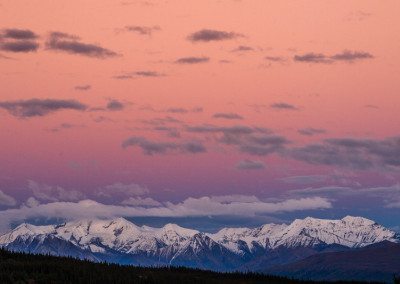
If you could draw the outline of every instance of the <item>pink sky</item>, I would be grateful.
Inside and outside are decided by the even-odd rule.
[[[323,1],[206,0],[202,1],[93,1],[20,1],[2,0],[0,4],[0,158],[0,192],[16,201],[0,201],[0,208],[19,207],[31,196],[40,203],[64,201],[60,196],[46,199],[29,187],[29,180],[54,189],[58,186],[64,190],[81,192],[81,197],[114,204],[122,201],[113,196],[106,200],[96,194],[100,189],[112,184],[135,185],[148,189],[148,196],[163,201],[179,201],[189,197],[228,195],[251,195],[266,199],[300,198],[296,190],[329,187],[358,189],[367,202],[377,199],[376,208],[348,205],[349,201],[359,200],[360,194],[344,196],[338,191],[304,193],[304,196],[323,197],[332,202],[332,208],[315,214],[344,214],[351,209],[396,225],[389,216],[400,208],[400,190],[384,190],[399,184],[400,154],[400,79],[400,38],[399,1]],[[199,63],[179,64],[181,58],[188,60],[206,60]],[[231,129],[239,126],[251,132],[240,134]],[[361,190],[382,188],[382,195],[376,189],[370,196]],[[50,111],[42,111],[47,99],[51,99]],[[126,148],[121,145],[130,138],[134,138]],[[65,102],[80,105],[76,107],[65,107]],[[52,32],[69,34],[56,37]]]

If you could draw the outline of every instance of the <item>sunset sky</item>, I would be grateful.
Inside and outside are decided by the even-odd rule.
[[[169,222],[212,231],[224,226],[253,226],[270,222],[288,222],[302,217],[341,218],[347,215],[357,215],[373,219],[400,232],[400,1],[338,0],[333,1],[197,0],[120,0],[51,1],[0,0],[0,233],[24,221],[43,223],[80,218],[110,218],[124,216],[138,224],[159,225]]]

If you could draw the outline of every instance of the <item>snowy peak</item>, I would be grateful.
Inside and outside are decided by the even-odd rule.
[[[312,247],[337,244],[343,246],[353,248],[362,247],[383,241],[400,242],[400,236],[394,232],[368,219],[360,217],[347,216],[339,220],[330,220],[313,218],[297,219],[290,224],[268,224],[255,228],[224,228],[213,234],[202,233],[196,230],[184,228],[174,224],[167,224],[159,229],[147,226],[138,226],[123,218],[118,218],[110,220],[90,219],[73,221],[53,226],[36,226],[28,224],[22,224],[10,232],[0,237],[0,247],[8,247],[19,246],[23,250],[35,240],[41,240],[45,239],[66,242],[76,249],[91,253],[119,253],[131,256],[153,257],[160,261],[170,261],[178,256],[211,253],[233,253],[243,259],[249,259],[256,255],[261,255],[281,247],[285,248]]]
[[[190,229],[187,229],[175,224],[166,224],[165,226],[155,231],[155,236],[163,242],[168,245],[178,244],[183,242],[187,240],[191,237],[199,233],[199,231]]]
[[[347,223],[354,225],[363,226],[367,226],[376,224],[376,222],[366,218],[361,217],[347,216],[341,219],[341,220]]]
[[[304,219],[297,219],[294,221],[282,231],[274,235],[275,241],[273,247],[285,246],[283,247],[313,246],[323,244],[337,244],[352,248],[357,247],[363,247],[375,243],[387,240],[394,242],[398,242],[399,238],[397,234],[370,220],[360,217],[354,217],[348,216],[340,220],[327,220],[308,217]]]

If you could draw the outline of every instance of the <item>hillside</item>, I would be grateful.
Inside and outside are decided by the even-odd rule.
[[[257,274],[231,273],[220,273],[195,269],[181,268],[177,267],[173,268],[150,268],[116,265],[118,264],[95,263],[88,261],[69,258],[40,255],[33,255],[0,250],[0,283],[28,283],[32,284],[39,283],[142,283],[150,284],[155,283],[188,283],[192,284],[201,283],[229,283],[246,284],[267,283],[276,284],[291,283],[295,284],[300,283],[311,283],[308,281],[300,281],[292,280],[282,277],[269,276]],[[338,283],[357,283],[355,282],[335,282]],[[313,282],[317,284],[322,282]]]
[[[265,272],[300,279],[312,279],[322,281],[324,280],[329,281],[341,279],[371,280],[391,282],[394,275],[400,276],[400,244],[385,241],[380,243],[374,244],[366,247],[353,250],[316,254],[296,262],[275,267],[264,271]]]

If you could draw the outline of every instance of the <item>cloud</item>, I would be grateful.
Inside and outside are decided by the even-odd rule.
[[[199,133],[214,133],[233,134],[237,135],[244,134],[250,134],[256,132],[257,130],[251,127],[240,125],[231,126],[227,127],[223,127],[205,124],[206,125],[192,126],[188,126],[186,127],[186,131],[190,132]]]
[[[270,130],[262,128],[251,127],[239,125],[227,127],[222,127],[211,125],[201,125],[199,126],[187,126],[186,131],[194,133],[216,134],[216,141],[223,144],[228,145],[236,146],[240,152],[246,153],[248,154],[262,156],[283,151],[285,147],[289,142],[285,137],[271,134]]]
[[[121,80],[134,79],[140,77],[148,78],[153,77],[162,77],[166,76],[165,74],[154,71],[137,71],[133,72],[127,73],[120,75],[115,76],[112,78]]]
[[[284,136],[266,134],[264,135],[251,135],[242,140],[237,143],[241,152],[253,155],[262,156],[268,155],[274,153],[280,153],[284,151],[285,147],[289,142]]]
[[[265,165],[263,162],[259,161],[247,160],[242,160],[244,161],[240,161],[236,166],[237,169],[242,170],[258,170],[265,169]]]
[[[85,125],[81,125],[66,123],[62,123],[56,127],[49,129],[49,131],[54,132],[56,132],[66,129],[78,128],[85,127]]]
[[[141,197],[131,197],[127,199],[122,201],[121,204],[124,205],[132,206],[149,207],[157,207],[162,205],[161,203],[157,201],[152,198],[148,197],[143,198]]]
[[[201,30],[193,33],[188,36],[187,39],[193,42],[205,42],[216,41],[229,40],[234,39],[239,37],[243,37],[243,35],[238,33],[215,30],[207,29],[203,29]]]
[[[107,107],[106,105],[107,110],[114,111],[118,111],[123,110],[125,106],[124,105],[124,104],[117,100],[113,99],[108,102]]]
[[[265,56],[264,59],[268,61],[275,62],[283,62],[287,60],[283,57],[277,56]]]
[[[12,28],[14,29],[4,29],[0,35],[0,38],[14,39],[17,40],[33,40],[38,38],[38,35],[33,32],[33,31],[26,29],[18,29]]]
[[[210,58],[208,57],[183,57],[178,59],[174,62],[177,64],[193,64],[206,63],[210,61]]]
[[[16,200],[11,196],[7,194],[0,190],[0,206],[10,206],[8,207],[15,206],[17,204]]]
[[[180,107],[171,107],[164,110],[162,111],[168,113],[181,114],[185,114],[190,112],[197,113],[202,112],[203,110],[203,108],[199,107],[195,107],[191,109],[184,108]]]
[[[327,133],[325,129],[309,128],[298,129],[298,133],[305,136],[311,136],[315,135]]]
[[[188,153],[194,154],[206,152],[206,148],[202,143],[195,141],[181,143],[163,142],[157,142],[148,140],[143,137],[131,137],[122,142],[122,147],[125,148],[132,146],[136,146],[140,147],[145,155],[164,154],[171,152]]]
[[[28,188],[32,191],[34,198],[45,201],[76,201],[80,200],[85,196],[81,192],[74,190],[67,190],[59,186],[52,186],[40,183],[30,180],[28,182]]]
[[[91,89],[91,85],[78,85],[74,87],[75,90],[80,91],[86,91]]]
[[[40,203],[37,199],[33,197],[30,197],[26,200],[25,205],[28,207],[34,207],[39,205]]]
[[[180,133],[177,128],[173,127],[163,126],[157,126],[152,129],[156,131],[161,131],[166,132],[169,137],[178,138],[180,137]]]
[[[292,158],[312,164],[318,165],[339,166],[352,168],[360,170],[375,169],[400,169],[400,137],[393,137],[381,140],[346,138],[327,139],[318,144],[310,144],[303,147],[294,148],[288,153]]]
[[[280,102],[282,103],[274,103],[270,105],[270,107],[275,109],[282,110],[297,110],[299,109],[295,106],[291,104]]]
[[[178,124],[182,123],[182,121],[170,116],[165,116],[167,117],[155,118],[148,120],[141,120],[141,122],[145,124],[158,126],[160,125],[171,124]]]
[[[244,118],[238,114],[234,113],[215,113],[213,116],[213,118],[220,118],[232,120],[241,120]]]
[[[359,51],[355,51],[345,50],[341,53],[339,53],[332,56],[330,58],[335,61],[343,61],[352,62],[356,60],[370,59],[374,58],[374,56],[367,52]]]
[[[26,29],[5,29],[0,32],[0,50],[8,52],[14,52],[18,53],[27,52],[33,52],[38,50],[39,45],[35,40],[39,37],[34,32]]]
[[[169,108],[164,111],[170,113],[175,113],[182,114],[190,112],[188,110],[183,108],[179,108],[173,107],[174,108]]]
[[[98,189],[97,194],[99,196],[111,198],[119,197],[123,196],[124,197],[135,197],[145,195],[149,193],[149,189],[148,188],[135,183],[124,183],[118,182],[113,184],[107,185]]]
[[[300,62],[313,63],[323,63],[327,64],[337,62],[347,62],[351,63],[355,61],[375,58],[372,54],[362,51],[357,51],[345,50],[340,53],[335,54],[331,56],[326,55],[321,53],[308,53],[301,55],[294,55],[294,61]]]
[[[357,188],[337,186],[326,186],[314,188],[315,187],[310,187],[302,189],[297,189],[289,191],[289,195],[294,196],[313,196],[317,195],[329,198],[336,198],[340,197],[347,198],[350,196],[359,196],[363,198],[373,198],[382,200],[386,208],[397,208],[400,203],[400,184],[397,183],[389,186],[373,187],[361,187]]]
[[[166,202],[161,206],[147,208],[142,206],[108,205],[91,200],[83,200],[76,202],[52,202],[31,207],[25,206],[17,208],[0,211],[0,231],[4,231],[9,229],[12,223],[22,222],[28,219],[37,218],[46,218],[51,217],[57,219],[71,220],[85,218],[100,218],[129,217],[180,217],[203,216],[256,216],[306,210],[317,210],[328,209],[332,207],[331,202],[325,198],[317,197],[310,197],[295,199],[289,199],[273,202],[267,202],[254,197],[233,196],[213,197],[204,197],[196,198],[190,197],[178,203]]]
[[[325,175],[307,175],[303,176],[292,176],[279,179],[285,182],[285,183],[294,184],[310,184],[319,183],[327,180],[328,177]]]
[[[239,46],[232,50],[232,52],[244,52],[255,51],[255,49],[249,46],[239,45],[241,46]]]
[[[46,48],[50,50],[63,52],[91,57],[99,58],[103,59],[105,58],[114,57],[118,55],[117,53],[111,50],[102,47],[98,45],[92,44],[82,43],[80,38],[76,36],[60,32],[52,32],[49,37],[46,43]]]
[[[33,41],[27,40],[19,40],[17,41],[12,41],[0,42],[0,50],[11,52],[21,53],[24,52],[33,52],[38,50],[39,46],[39,44]]]
[[[87,106],[75,100],[69,100],[47,99],[31,99],[27,100],[11,101],[6,101],[0,102],[0,107],[8,111],[12,115],[19,118],[28,118],[38,116],[44,116],[57,111],[64,110],[68,110],[85,111],[87,108]]]
[[[127,26],[123,29],[126,31],[135,33],[141,35],[146,35],[151,36],[154,31],[158,31],[162,29],[158,26]]]
[[[325,63],[325,64],[333,62],[325,55],[320,53],[305,53],[307,54],[299,55],[295,55],[294,57],[294,61],[300,62],[315,63]]]

